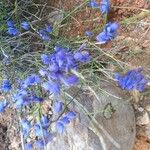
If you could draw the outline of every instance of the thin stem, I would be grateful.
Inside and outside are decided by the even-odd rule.
[[[112,138],[114,137],[111,137],[111,136],[100,123],[98,123],[94,117],[90,115],[89,111],[76,99],[74,99],[74,102],[80,107],[84,114],[87,114],[87,116],[92,125],[93,125],[94,129],[93,129],[98,136],[101,136],[101,130],[104,134],[113,145],[118,149],[120,149],[120,145]],[[72,96],[70,94],[66,93],[65,92],[66,96],[69,96],[67,97],[72,98]]]
[[[19,120],[20,124],[19,122],[20,126],[20,132],[21,142],[22,150],[25,150],[24,144],[25,146],[24,141],[23,135],[22,132],[21,128],[22,130],[21,123],[21,118],[19,113],[17,113],[19,117]]]

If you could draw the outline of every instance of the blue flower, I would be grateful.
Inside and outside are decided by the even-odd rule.
[[[45,30],[46,29],[43,29],[39,30],[38,34],[39,34],[41,38],[45,41],[47,41],[51,40],[50,36],[48,34]]]
[[[72,75],[65,77],[61,77],[61,81],[67,86],[72,86],[78,83],[79,81],[78,77],[74,75]]]
[[[45,100],[41,97],[39,97],[35,95],[36,96],[34,96],[31,98],[32,102],[40,103],[44,101]]]
[[[60,49],[60,51],[57,51],[56,56],[55,54],[56,59],[56,63],[57,62],[59,67],[61,67],[65,66],[66,60],[66,53],[64,49]]]
[[[70,122],[69,118],[65,116],[65,117],[62,118],[58,121],[62,123],[64,124],[62,125],[66,125],[70,123]]]
[[[45,90],[49,91],[50,93],[59,94],[60,92],[60,88],[59,84],[52,82],[47,82],[43,83],[42,87],[46,89]]]
[[[39,72],[41,76],[45,76],[48,75],[47,70],[43,69],[40,69]]]
[[[66,125],[70,123],[70,121],[74,119],[76,117],[76,113],[72,111],[70,111],[66,114],[65,115],[65,116],[59,119],[56,123],[56,128],[59,134],[60,132],[62,134],[64,132],[65,128]]]
[[[77,50],[77,51],[81,51],[85,49],[87,45],[87,43],[85,41]]]
[[[49,33],[51,33],[53,29],[52,25],[46,25],[46,31]]]
[[[19,34],[19,30],[15,27],[14,22],[12,20],[8,20],[10,21],[7,21],[7,27],[8,25],[7,33],[12,36],[15,36]]]
[[[10,27],[14,27],[14,22],[12,20],[8,20],[10,21],[7,21],[7,26]]]
[[[58,101],[54,103],[54,110],[56,113],[61,112],[64,104],[61,102]]]
[[[15,107],[17,108],[21,108],[22,107],[24,103],[24,99],[22,98],[18,99],[17,99],[15,103]]]
[[[90,31],[87,31],[85,32],[86,36],[90,37],[94,34]]]
[[[97,8],[98,7],[98,3],[96,2],[94,1],[96,0],[91,0],[88,2],[88,6],[93,8]]]
[[[54,138],[54,134],[51,134],[51,133],[46,137],[44,137],[45,143],[46,145],[44,145],[43,137],[42,137],[38,140],[35,142],[35,147],[39,149],[43,149],[44,147],[45,146]],[[41,138],[42,138],[42,139],[41,140]]]
[[[41,129],[40,125],[37,124],[35,125],[34,126],[35,135],[42,138],[43,136],[46,137],[50,134],[48,133],[47,129],[43,128]]]
[[[26,88],[29,86],[37,85],[40,81],[40,77],[37,75],[33,74],[29,76],[24,80],[23,87]]]
[[[7,33],[12,36],[15,36],[19,34],[18,28],[17,30],[15,27],[8,27]]]
[[[44,147],[44,142],[41,138],[39,141],[38,139],[35,143],[35,146],[39,149],[43,149]]]
[[[130,91],[135,90],[137,90],[141,92],[144,91],[144,90],[146,87],[148,81],[147,81],[141,73],[141,69],[137,69],[135,70],[131,70],[127,72],[124,76],[121,76],[121,75],[117,73],[115,76],[115,77],[118,82],[119,86],[123,89]]]
[[[25,150],[32,150],[33,146],[33,143],[26,143],[25,146]]]
[[[54,140],[53,139],[56,135],[56,133],[49,133],[49,135],[45,138],[45,142],[47,145],[50,141]]]
[[[103,14],[107,14],[110,10],[110,1],[108,0],[102,0],[101,4],[100,5],[100,9],[102,13]]]
[[[50,41],[51,39],[50,35],[49,35],[52,31],[53,27],[52,26],[47,24],[46,26],[45,24],[46,27],[42,29],[39,30],[38,33],[43,40],[46,41]]]
[[[64,132],[65,128],[64,124],[60,122],[56,122],[56,128],[58,132],[58,133],[62,134]]]
[[[21,122],[22,130],[24,137],[27,137],[29,134],[31,126],[30,122],[26,119],[22,119]]]
[[[42,127],[44,128],[48,128],[50,124],[50,122],[47,116],[42,116],[40,122]]]
[[[12,87],[11,86],[10,81],[6,79],[7,80],[3,80],[3,82],[1,88],[4,92],[9,92],[7,91],[11,90]]]
[[[76,52],[74,55],[75,60],[81,62],[86,62],[86,63],[90,61],[90,56],[88,52],[87,51],[83,51],[81,52]]]
[[[52,72],[58,72],[59,68],[60,67],[56,64],[58,63],[54,63],[50,65],[49,64],[48,70]]]
[[[76,113],[72,111],[69,111],[65,116],[69,119],[71,120],[75,118],[76,117]]]
[[[50,63],[56,63],[56,53],[55,52],[51,54],[50,57]],[[55,49],[55,48],[54,47],[54,49]]]
[[[28,94],[26,90],[21,90],[23,89],[19,90],[18,88],[17,94],[16,92],[13,96],[13,100],[15,104],[15,107],[18,108],[22,107],[24,104],[26,100],[27,102],[27,94]]]
[[[24,21],[21,23],[21,27],[25,30],[29,30],[30,26],[28,22]]]
[[[101,44],[105,43],[111,40],[116,37],[117,33],[117,30],[119,26],[117,23],[110,23],[106,24],[106,25],[104,29],[96,38],[97,41]]]
[[[31,126],[30,122],[26,119],[22,119],[21,122],[22,128],[25,129],[30,130]]]
[[[5,101],[0,101],[0,113],[4,112],[6,107],[7,107],[8,103]]]
[[[44,65],[45,64],[46,65],[50,63],[50,57],[48,55],[44,54],[42,54],[41,57],[41,59]]]

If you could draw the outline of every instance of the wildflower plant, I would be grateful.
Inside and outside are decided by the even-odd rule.
[[[0,102],[0,113],[4,113],[8,107],[15,109],[20,119],[20,128],[23,140],[23,147],[28,150],[33,148],[42,149],[58,134],[63,134],[67,128],[67,125],[77,117],[77,112],[68,108],[69,102],[68,103],[63,98],[63,92],[73,86],[77,86],[81,83],[77,72],[80,71],[80,65],[90,63],[91,59],[90,53],[87,49],[87,40],[82,43],[78,48],[72,48],[59,41],[59,37],[55,37],[53,34],[54,29],[52,24],[45,22],[47,23],[38,26],[33,24],[34,20],[31,21],[24,18],[20,21],[17,21],[10,18],[5,21],[4,40],[2,42],[1,53],[2,57],[0,66],[2,71],[2,76],[0,90],[4,98]],[[130,70],[123,76],[118,73],[115,75],[115,79],[121,88],[129,91],[133,90],[144,91],[147,84],[147,81],[141,73],[141,70]],[[117,31],[119,27],[118,23],[109,22],[105,24],[103,31],[95,37],[91,31],[86,31],[86,37],[94,37],[96,43],[104,44],[114,39],[117,35]],[[96,1],[90,0],[88,6],[101,11],[102,15],[107,15],[110,11],[110,0],[103,0],[98,4]],[[40,47],[39,52],[33,52],[32,47]],[[26,45],[31,45],[33,46],[26,47]],[[32,44],[34,41],[37,45]],[[6,45],[7,49],[4,49]]]
[[[76,113],[73,111],[67,111],[66,107],[63,101],[56,100],[61,97],[62,89],[66,89],[79,83],[79,79],[76,75],[72,73],[72,69],[73,70],[77,71],[80,64],[83,63],[88,63],[90,60],[90,56],[88,52],[84,50],[85,46],[82,45],[79,49],[73,51],[69,48],[65,48],[58,44],[55,44],[53,53],[47,54],[41,54],[41,62],[42,66],[36,74],[27,75],[25,79],[18,79],[14,80],[14,84],[8,79],[3,80],[1,87],[1,91],[11,95],[9,102],[3,101],[0,104],[0,111],[4,112],[7,106],[10,106],[17,110],[18,113],[23,114],[21,121],[20,120],[22,134],[25,142],[26,142],[25,146],[28,150],[32,147],[44,148],[48,142],[52,140],[56,132],[61,134],[65,131],[65,127],[76,117]],[[53,107],[54,113],[56,116],[60,115],[56,121],[52,121],[52,117],[48,117],[46,113],[45,115],[43,108],[46,100],[48,104],[50,100],[54,103]],[[28,144],[27,139],[32,135],[37,140],[31,140]],[[52,123],[56,125],[56,130],[52,130],[51,127]],[[30,114],[37,117],[30,119]],[[51,111],[51,107],[48,105],[48,111]],[[59,114],[60,112],[64,112],[63,114]]]

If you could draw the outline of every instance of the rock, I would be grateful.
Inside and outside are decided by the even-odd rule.
[[[145,134],[149,139],[150,141],[150,122],[147,126],[146,124],[145,130]]]
[[[148,113],[145,111],[146,112],[142,113],[142,115],[138,117],[137,118],[137,125],[145,125],[149,124],[150,121]]]
[[[108,150],[115,150],[119,149],[124,150],[132,150],[134,142],[135,136],[135,121],[134,112],[132,106],[124,99],[128,99],[128,96],[124,95],[120,89],[114,86],[110,83],[102,83],[98,84],[103,86],[100,87],[105,91],[101,91],[98,89],[92,89],[88,87],[78,88],[73,88],[67,91],[67,95],[64,97],[67,98],[69,102],[73,97],[73,102],[69,106],[71,110],[75,110],[78,114],[77,119],[73,122],[66,126],[66,131],[63,135],[58,134],[56,138],[48,144],[47,149],[50,150]],[[107,113],[110,111],[110,115]],[[107,116],[103,115],[106,114]]]
[[[150,112],[150,105],[149,103],[146,107],[145,105],[145,109],[149,112]]]
[[[139,112],[143,112],[144,110],[144,108],[143,107],[139,107],[138,110]]]

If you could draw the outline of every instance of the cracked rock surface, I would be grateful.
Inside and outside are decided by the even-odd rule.
[[[77,119],[69,124],[66,128],[65,133],[61,135],[57,135],[57,136],[53,141],[48,144],[48,149],[55,150],[101,150],[105,149],[110,150],[116,150],[120,148],[122,150],[132,150],[134,142],[135,136],[135,123],[134,112],[131,105],[127,100],[127,96],[122,94],[122,92],[117,87],[112,85],[109,83],[101,83],[102,87],[105,92],[100,91],[96,90],[93,91],[88,87],[80,89],[78,88],[73,88],[68,92],[70,96],[70,101],[72,96],[73,97],[78,94],[74,99],[70,106],[70,110],[75,110],[78,114]]]

